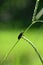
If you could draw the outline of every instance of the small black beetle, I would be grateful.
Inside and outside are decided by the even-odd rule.
[[[18,37],[19,41],[20,40],[23,34],[23,32],[21,32]]]

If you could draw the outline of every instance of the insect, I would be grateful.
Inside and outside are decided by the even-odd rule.
[[[25,31],[20,33],[18,36],[18,40],[17,41],[10,50],[5,56],[3,60],[1,61],[1,65],[4,63],[8,56],[11,52],[13,49],[17,44],[21,38],[22,38],[28,42],[33,48],[37,54],[39,58],[40,59],[42,64],[43,64],[43,60],[40,54],[37,50],[33,43],[28,39],[24,36],[24,33],[28,31],[33,24],[39,21],[38,19],[36,22],[35,18],[37,11],[39,3],[40,0],[37,0],[36,3],[33,15],[32,20],[32,24],[31,22],[30,27],[29,25]]]
[[[18,39],[22,39],[21,38],[23,34],[23,32],[21,32],[18,37]]]

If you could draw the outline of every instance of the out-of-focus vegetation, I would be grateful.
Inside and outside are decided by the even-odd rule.
[[[18,23],[21,24],[23,27],[28,26],[28,24],[30,24],[31,22],[33,11],[34,10],[35,4],[36,1],[35,0],[2,0],[0,1],[1,4],[0,4],[0,22],[4,22],[4,24],[2,26],[4,25],[5,26],[6,25],[6,22],[9,27],[11,23],[12,26],[15,27],[15,24],[17,24],[18,27]],[[4,24],[5,24],[5,25]],[[9,24],[9,25],[8,24]]]
[[[37,55],[34,50],[25,40],[21,39],[14,49],[12,51],[4,62],[3,65],[30,65],[28,64],[33,65],[41,65],[41,63]],[[17,40],[18,35],[20,32],[20,30],[0,30],[0,63],[3,59],[3,58],[6,54],[6,52],[7,54],[10,49],[15,43],[18,39]],[[38,24],[37,23],[35,24],[31,27],[29,31],[26,31],[28,32],[24,34],[26,37],[34,43],[35,46],[36,44],[36,47],[39,51],[43,58],[43,22],[42,24],[38,23],[40,24],[38,28]],[[36,26],[37,24],[37,28]],[[35,25],[35,26],[34,27],[34,25]]]
[[[32,18],[34,9],[36,1],[37,0],[0,0],[0,25],[4,26],[8,26],[9,28],[10,24],[13,28],[16,27],[16,24],[19,28],[20,26],[19,27],[18,23],[21,24],[21,28],[24,27],[28,26],[32,21],[31,22]],[[38,9],[38,13],[41,9],[42,7],[43,9],[43,0],[41,0],[39,4],[40,4]],[[43,17],[42,18],[43,20]]]
[[[6,54],[15,43],[18,39],[17,39],[20,32],[25,30],[23,29],[25,28],[26,29],[28,25],[30,25],[32,21],[31,22],[33,14],[36,1],[37,0],[0,0],[0,62],[1,62]],[[41,65],[41,63],[37,55],[33,49],[25,40],[21,39],[17,45],[12,51],[9,55],[8,57],[3,64],[4,65]],[[43,23],[36,23],[30,28],[31,29],[27,31],[24,35],[34,43],[38,49],[41,55],[43,56]],[[43,8],[43,0],[40,0],[40,1],[37,13]],[[43,19],[43,15],[42,17],[39,19]]]

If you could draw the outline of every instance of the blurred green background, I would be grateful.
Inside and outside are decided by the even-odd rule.
[[[12,48],[12,47],[18,39],[18,36],[20,32],[25,30],[31,23],[32,21],[31,22],[32,18],[34,9],[36,1],[37,0],[0,0],[0,64],[1,62],[7,53],[9,52],[10,48]],[[3,64],[4,65],[41,65],[41,63],[37,55],[34,50],[25,40],[21,39],[16,46],[9,55],[8,57]],[[33,25],[32,26],[24,35],[33,42],[36,46],[36,49],[37,47],[39,51],[43,58],[43,23],[36,23]],[[40,1],[37,13],[43,8],[43,0],[40,0]],[[43,21],[43,16],[39,19],[42,19]]]

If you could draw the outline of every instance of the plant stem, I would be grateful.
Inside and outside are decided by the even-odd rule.
[[[37,0],[36,3],[33,15],[32,20],[33,23],[35,20],[36,15],[39,3],[40,0]]]
[[[42,57],[37,49],[33,43],[23,35],[22,38],[28,42],[33,48],[37,54],[42,64],[43,64],[43,60]]]
[[[4,59],[2,60],[0,65],[4,65],[3,64],[8,57],[11,52],[17,44],[19,41],[19,39],[12,47],[4,57]]]
[[[35,18],[36,20],[36,15],[39,3],[40,0],[37,0],[36,3],[33,15],[32,19],[32,23],[28,26],[24,32],[24,33],[28,31],[33,24],[36,23]]]
[[[25,33],[30,29],[33,24],[32,22],[26,29],[24,32]]]

